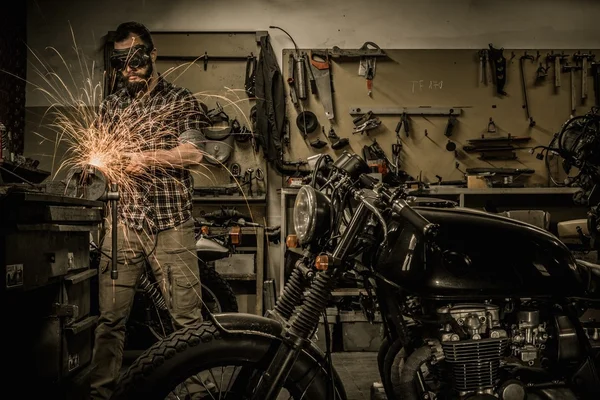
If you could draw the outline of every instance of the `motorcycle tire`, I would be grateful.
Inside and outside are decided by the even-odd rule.
[[[202,298],[206,305],[210,308],[212,313],[227,313],[238,312],[238,306],[235,294],[229,283],[213,268],[199,260],[200,277],[202,289]],[[208,319],[208,310],[203,306],[202,314],[204,320]]]
[[[377,362],[379,373],[383,384],[384,376],[384,367],[385,357],[390,347],[389,339],[386,336],[382,341],[382,343],[378,351],[377,358]]]
[[[400,376],[406,356],[402,341],[400,339],[396,339],[388,349],[383,364],[383,385],[387,396],[389,400],[397,399],[398,397],[395,393],[394,389],[400,385]]]
[[[242,366],[258,372],[265,372],[280,343],[279,338],[248,334],[223,334],[210,322],[204,322],[200,326],[187,328],[175,332],[163,340],[156,343],[139,357],[135,361],[127,370],[117,385],[111,400],[141,399],[150,400],[164,399],[183,382],[193,375],[204,371],[222,368],[226,366]],[[325,398],[324,390],[327,390],[330,381],[325,372],[319,373],[314,364],[296,362],[284,386],[294,400],[321,400]],[[223,397],[214,393],[201,398],[206,399],[219,398],[234,399],[243,397],[229,392]],[[216,387],[223,387],[228,391],[237,385],[230,382]],[[342,390],[338,395],[344,400],[345,395]]]

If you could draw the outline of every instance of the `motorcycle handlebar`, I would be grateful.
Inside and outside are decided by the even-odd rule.
[[[439,225],[432,223],[415,210],[403,199],[392,199],[392,193],[385,187],[379,192],[383,195],[385,202],[391,202],[392,210],[403,218],[417,229],[427,240],[431,240],[436,237],[439,232]],[[362,186],[369,189],[374,189],[378,182],[378,180],[371,176],[363,174],[359,177],[359,181]]]
[[[431,222],[407,204],[405,200],[399,199],[394,201],[392,206],[394,211],[410,223],[419,231],[420,231],[425,238],[430,240],[436,237],[439,232],[439,225]]]

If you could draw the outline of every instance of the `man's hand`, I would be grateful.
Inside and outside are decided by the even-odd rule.
[[[125,156],[127,160],[128,158],[128,162],[124,170],[125,173],[137,175],[141,174],[145,172],[146,163],[145,160],[145,156],[141,153],[129,153]]]

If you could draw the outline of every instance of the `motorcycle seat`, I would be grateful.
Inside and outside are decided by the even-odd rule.
[[[229,253],[229,249],[212,240],[200,236],[196,243],[196,251],[199,259],[205,262],[215,261],[221,259],[228,257]]]

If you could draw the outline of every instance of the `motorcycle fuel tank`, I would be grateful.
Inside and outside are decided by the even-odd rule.
[[[385,278],[417,295],[435,298],[486,298],[502,296],[583,296],[586,288],[572,255],[562,242],[551,233],[522,222],[480,211],[462,208],[444,209],[429,207],[414,207],[428,220],[441,226],[437,241],[440,251],[434,251],[417,236],[412,226],[402,221],[392,222],[389,226],[388,246],[382,246],[377,262],[378,270]]]

